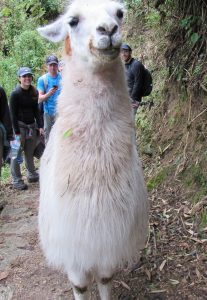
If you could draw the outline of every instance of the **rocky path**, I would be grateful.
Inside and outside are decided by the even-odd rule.
[[[204,234],[200,236],[193,222],[195,216],[191,215],[192,209],[179,194],[179,190],[171,190],[165,187],[164,191],[155,191],[152,195],[150,230],[150,235],[147,247],[143,252],[141,262],[134,264],[133,268],[123,270],[118,272],[113,281],[113,293],[112,300],[163,300],[167,299],[201,300],[207,299],[207,249]],[[60,272],[47,267],[38,243],[37,222],[38,192],[38,185],[31,185],[27,191],[18,192],[11,190],[8,186],[1,189],[0,197],[7,202],[0,214],[0,300],[60,300],[73,299],[70,285],[65,275]],[[91,295],[91,299],[99,299],[95,287]]]

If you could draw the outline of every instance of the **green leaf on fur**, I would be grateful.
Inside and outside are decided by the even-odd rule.
[[[73,133],[72,129],[69,129],[65,131],[63,135],[63,138],[67,138],[71,136]]]

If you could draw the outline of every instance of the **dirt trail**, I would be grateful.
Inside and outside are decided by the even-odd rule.
[[[113,293],[112,300],[162,300],[169,299],[200,300],[207,299],[207,270],[206,241],[198,236],[192,236],[191,220],[186,213],[190,208],[184,199],[179,196],[179,190],[173,191],[165,188],[165,192],[161,191],[152,194],[150,233],[148,247],[143,253],[141,262],[134,265],[133,269],[126,269],[118,272],[113,281]],[[4,197],[7,203],[1,212],[0,219],[0,300],[58,300],[73,299],[70,285],[65,275],[57,271],[47,267],[39,246],[37,228],[37,212],[39,191],[38,184],[29,185],[28,191],[15,192],[7,187],[1,193],[0,198]],[[99,299],[95,287],[92,292],[91,299]]]
[[[7,204],[4,208],[1,214],[0,229],[0,280],[0,300],[19,299],[17,300],[42,299],[72,299],[69,285],[66,277],[61,273],[48,268],[47,267],[38,244],[37,223],[37,216],[38,198],[39,194],[37,185],[30,185],[29,190],[20,192],[13,191],[7,192],[5,197]]]

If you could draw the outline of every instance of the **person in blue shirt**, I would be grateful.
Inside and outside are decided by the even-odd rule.
[[[37,88],[39,92],[39,103],[43,103],[44,120],[45,142],[47,143],[51,129],[55,122],[56,112],[57,99],[60,93],[61,87],[61,75],[58,71],[58,59],[55,55],[51,55],[46,58],[46,63],[48,72],[39,78],[37,84]]]

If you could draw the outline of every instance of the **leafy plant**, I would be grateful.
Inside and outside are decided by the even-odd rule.
[[[150,191],[156,188],[164,182],[164,181],[170,173],[170,166],[169,166],[167,167],[166,167],[162,169],[153,177],[147,182],[147,187],[149,191]]]
[[[160,18],[161,18],[159,13],[157,11],[153,10],[154,11],[149,11],[151,12],[147,14],[145,18],[146,18],[146,22],[149,27],[153,28],[158,25],[160,24]]]
[[[62,10],[63,1],[59,0],[48,1],[34,0],[9,0],[0,6],[0,47],[2,51],[0,53],[0,72],[1,84],[5,89],[8,96],[17,84],[17,78],[16,74],[19,67],[22,66],[26,66],[31,67],[35,75],[35,79],[43,72],[42,68],[46,55],[50,53],[55,53],[60,45],[51,44],[47,42],[38,35],[36,29],[40,24],[49,22],[44,17],[54,17],[54,14],[58,14]]]
[[[1,176],[0,180],[1,180],[3,184],[8,183],[10,179],[10,173],[11,175],[10,171],[10,167],[8,165],[4,165],[6,166],[3,166],[1,173],[2,173]]]

